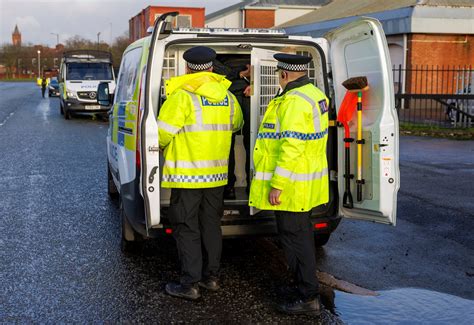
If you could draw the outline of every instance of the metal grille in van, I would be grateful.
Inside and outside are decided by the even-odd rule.
[[[165,87],[165,81],[177,75],[177,60],[176,51],[166,51],[165,54],[163,61],[162,79],[161,94],[162,98],[166,98]]]
[[[279,87],[278,77],[275,73],[275,66],[265,65],[260,65],[260,94],[259,105],[260,117],[262,118],[270,101],[274,98],[278,91]]]

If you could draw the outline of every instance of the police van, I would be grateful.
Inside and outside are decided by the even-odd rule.
[[[160,187],[163,158],[159,149],[157,117],[161,106],[166,99],[164,86],[167,79],[185,73],[185,63],[181,56],[188,49],[197,45],[204,45],[215,49],[218,60],[230,55],[240,57],[251,64],[251,113],[250,120],[251,148],[255,143],[259,126],[269,102],[279,90],[274,53],[281,52],[311,55],[313,59],[308,70],[308,77],[330,98],[328,141],[327,147],[330,188],[330,201],[312,210],[316,245],[324,245],[343,217],[396,225],[397,192],[399,188],[399,133],[389,52],[381,24],[376,19],[362,18],[330,32],[322,38],[286,35],[283,31],[263,29],[242,29],[182,28],[171,30],[164,14],[156,22],[151,35],[133,43],[124,51],[113,107],[110,113],[107,140],[108,164],[108,194],[119,198],[122,223],[122,247],[132,247],[144,239],[169,235],[173,232],[167,220],[167,210],[170,200],[170,190]],[[346,90],[340,83],[354,76],[367,76],[370,88],[363,96],[363,133],[362,168],[364,181],[361,201],[354,200],[352,209],[341,204],[344,187],[344,131],[336,122],[337,113]],[[222,219],[223,237],[250,235],[270,235],[278,233],[272,211],[261,211],[248,207],[248,196],[245,190],[245,175],[236,171],[241,187],[236,189],[236,199],[223,201],[225,208]],[[110,85],[102,82],[99,86],[99,103],[106,106],[110,104],[109,97]],[[245,152],[241,144],[236,146],[236,169],[244,170]],[[351,175],[356,171],[356,142],[351,144]],[[352,138],[357,134],[355,121],[349,124]],[[351,182],[352,194],[357,189],[354,178]],[[252,152],[249,172],[253,174]]]
[[[112,58],[111,53],[103,51],[89,50],[77,50],[64,52],[61,59],[59,76],[60,112],[66,119],[70,119],[73,113],[77,112],[88,113],[101,113],[106,115],[111,106],[102,106],[97,103],[97,88],[99,83],[104,82],[108,83],[111,94],[113,94],[115,87],[115,78],[112,63]]]

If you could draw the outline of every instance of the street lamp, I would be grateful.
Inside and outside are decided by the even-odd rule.
[[[97,50],[99,50],[99,39],[101,32],[98,32],[97,35]]]
[[[39,50],[37,51],[38,57],[38,78],[40,78],[41,71],[40,70],[40,57],[41,51]]]
[[[49,34],[56,35],[57,41],[56,45],[60,44],[59,43],[59,34],[57,33],[50,32],[52,33]]]

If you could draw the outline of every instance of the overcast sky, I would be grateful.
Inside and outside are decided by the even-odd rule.
[[[149,5],[174,6],[205,7],[206,14],[208,14],[241,1],[238,0],[124,0],[0,0],[0,44],[11,43],[11,36],[16,23],[22,35],[22,43],[42,44],[52,46],[56,45],[56,36],[50,33],[59,33],[60,42],[64,42],[67,38],[76,35],[95,41],[97,40],[97,32],[101,33],[100,37],[101,41],[109,42],[118,36],[128,32],[128,20]]]

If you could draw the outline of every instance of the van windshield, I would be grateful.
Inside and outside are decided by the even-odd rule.
[[[112,80],[112,72],[111,65],[107,63],[69,63],[67,66],[67,76],[66,76],[68,80]]]

